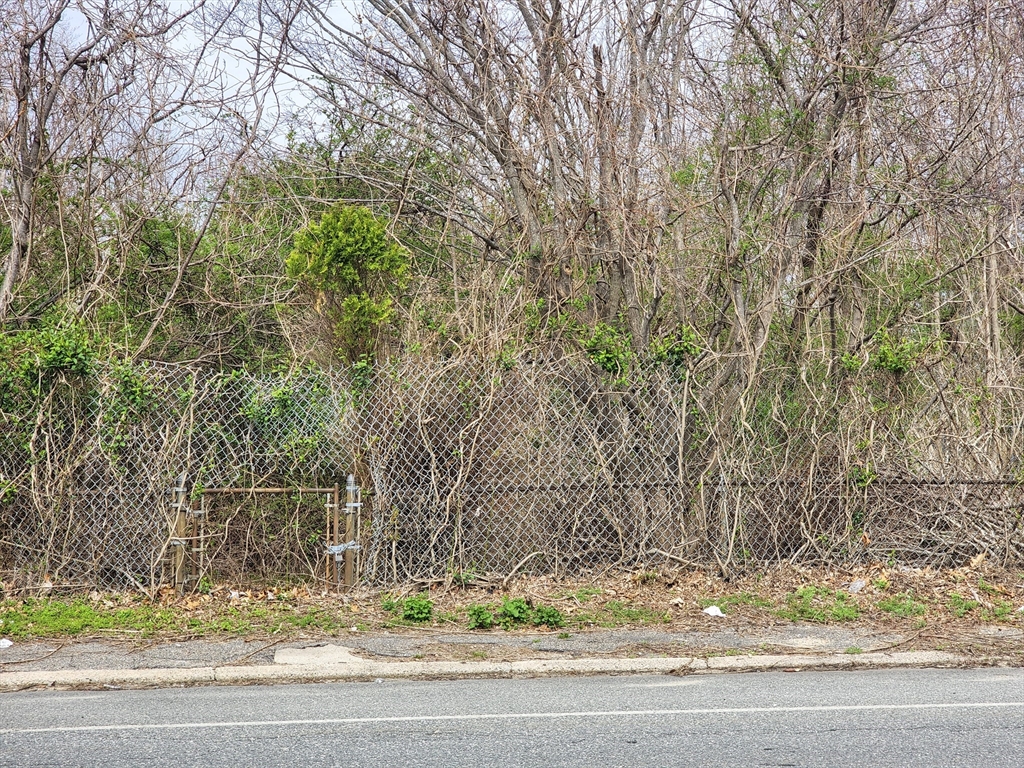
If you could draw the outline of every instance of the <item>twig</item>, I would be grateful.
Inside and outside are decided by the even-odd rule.
[[[43,656],[26,659],[0,663],[0,666],[4,667],[18,664],[22,664],[45,660],[61,650],[67,643],[63,643],[56,648]]]
[[[527,562],[538,556],[545,555],[546,553],[542,551],[535,551],[521,560],[509,573],[502,581],[502,589],[506,588],[509,581]]]
[[[282,637],[256,650],[237,658],[223,666],[228,666],[235,665],[247,660],[256,655],[282,642],[288,638]]]

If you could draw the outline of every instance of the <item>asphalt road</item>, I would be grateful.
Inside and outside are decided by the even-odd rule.
[[[263,687],[216,687],[92,693],[28,692],[0,695],[0,766],[18,766],[438,766],[1024,766],[1024,669],[983,669],[741,674],[680,677],[626,677],[364,683]]]

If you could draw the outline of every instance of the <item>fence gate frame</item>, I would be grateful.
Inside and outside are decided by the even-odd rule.
[[[326,513],[324,542],[326,547],[325,570],[325,584],[339,591],[348,591],[354,587],[357,576],[356,554],[362,549],[359,543],[359,510],[361,506],[361,488],[357,485],[353,474],[347,475],[344,529],[342,538],[341,503],[341,485],[337,483],[330,487],[295,486],[291,487],[224,487],[204,488],[199,491],[198,509],[188,501],[186,494],[186,476],[183,472],[176,480],[171,490],[172,500],[170,506],[174,511],[169,542],[171,583],[179,594],[184,593],[187,583],[195,579],[192,567],[193,560],[186,557],[185,547],[191,544],[191,551],[199,560],[199,571],[203,569],[203,558],[207,536],[203,524],[206,519],[207,505],[206,499],[211,496],[303,495],[326,495],[325,507]]]

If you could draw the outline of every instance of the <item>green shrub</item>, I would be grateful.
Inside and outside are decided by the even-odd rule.
[[[877,347],[871,356],[871,364],[874,369],[890,373],[898,378],[913,368],[921,354],[921,349],[920,345],[908,340],[898,340],[891,337],[887,330],[883,329],[876,334]]]
[[[629,370],[632,360],[632,350],[630,338],[628,334],[606,323],[597,323],[591,331],[590,335],[583,340],[583,346],[590,360],[608,374],[616,378],[616,384],[624,385],[627,380],[623,377]]]
[[[513,599],[505,598],[497,613],[496,617],[499,623],[504,629],[509,630],[515,626],[530,623],[532,619],[532,609],[526,600],[522,598],[517,598]]]
[[[677,371],[684,369],[691,360],[700,354],[701,350],[694,329],[687,325],[679,327],[674,338],[663,338],[651,340],[651,358],[656,363]]]
[[[433,612],[433,601],[424,595],[418,595],[406,599],[402,607],[401,616],[403,620],[419,623],[427,622],[432,618]]]
[[[406,283],[410,265],[408,250],[393,239],[382,222],[378,221],[370,210],[364,207],[339,204],[324,213],[319,220],[294,232],[294,246],[285,263],[288,276],[326,301],[339,340],[354,361],[369,353],[376,329],[392,320],[395,314],[393,296],[399,293]]]
[[[382,608],[386,611],[396,614],[401,620],[418,623],[429,621],[433,616],[433,601],[423,594],[403,599],[397,599],[389,595],[384,596],[382,600]]]
[[[81,376],[87,375],[92,372],[96,355],[91,339],[85,330],[75,325],[45,329],[39,336],[40,347],[38,360],[40,369],[45,372],[58,371]]]
[[[561,628],[565,626],[565,620],[563,615],[556,607],[540,605],[535,609],[532,620],[534,625],[539,626],[547,626],[553,629]]]
[[[497,622],[492,607],[488,605],[470,605],[467,611],[469,620],[468,629],[491,629]]]

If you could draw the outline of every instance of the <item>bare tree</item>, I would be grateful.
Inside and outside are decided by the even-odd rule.
[[[227,186],[252,150],[268,138],[265,108],[279,63],[269,59],[249,66],[228,47],[244,14],[239,5],[215,6],[204,1],[171,6],[152,0],[116,4],[42,0],[30,3],[7,3],[2,14],[3,47],[0,51],[0,85],[6,101],[0,124],[2,191],[0,197],[11,230],[0,289],[0,319],[32,319],[57,306],[66,315],[86,319],[101,307],[122,329],[111,332],[144,355],[161,333],[193,271],[204,270],[199,251]]]

